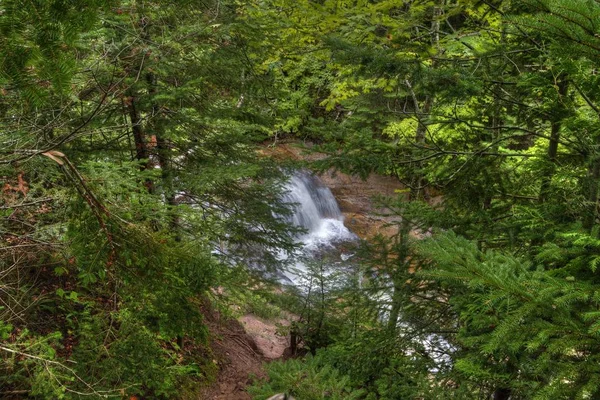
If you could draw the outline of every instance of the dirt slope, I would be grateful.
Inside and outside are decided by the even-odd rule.
[[[212,338],[211,344],[215,357],[215,361],[220,369],[215,383],[203,391],[198,399],[207,400],[251,400],[251,396],[246,391],[247,387],[251,385],[254,380],[267,377],[262,363],[281,358],[288,343],[288,339],[278,333],[278,326],[289,324],[286,320],[268,321],[249,314],[244,316],[239,320],[221,318],[217,312],[207,316],[207,324]]]

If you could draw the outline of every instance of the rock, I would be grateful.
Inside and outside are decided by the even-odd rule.
[[[346,216],[345,225],[362,239],[367,239],[379,234],[390,236],[396,233],[397,229],[393,224],[398,222],[399,218],[395,216],[390,217],[378,215],[380,211],[375,197],[395,197],[402,193],[406,193],[405,187],[394,177],[371,174],[364,180],[357,176],[353,176],[337,171],[330,170],[319,175],[322,182],[329,188],[336,199],[342,212]],[[275,146],[270,146],[262,149],[260,153],[281,160],[300,160],[313,161],[325,158],[326,154],[314,153],[307,153],[303,147],[311,147],[310,143],[301,144],[296,142],[279,143]],[[431,204],[436,205],[441,201],[441,197],[434,193],[435,198],[431,200]]]
[[[285,348],[289,346],[288,337],[278,334],[278,326],[286,326],[290,324],[288,320],[282,319],[275,322],[266,321],[254,315],[249,314],[242,316],[239,320],[242,324],[246,332],[254,341],[259,352],[267,358],[272,359],[282,358]]]
[[[277,394],[267,399],[268,400],[295,400],[293,397],[283,393],[279,393],[281,394]]]

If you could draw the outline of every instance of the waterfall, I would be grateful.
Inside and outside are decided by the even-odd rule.
[[[352,265],[351,254],[343,254],[344,242],[356,241],[357,237],[344,226],[344,218],[332,193],[317,177],[305,171],[295,171],[287,183],[286,192],[283,198],[285,202],[293,205],[294,213],[288,217],[288,222],[304,229],[305,233],[298,236],[297,240],[301,245],[301,250],[294,258],[292,267],[279,276],[282,283],[290,283],[301,290],[312,282],[304,277],[307,270],[306,265],[314,260],[321,260],[326,257],[328,269],[323,272],[328,275],[332,269],[342,273],[338,275],[340,282],[344,280],[344,271],[350,271],[346,267]],[[427,353],[439,367],[451,364],[452,360],[448,353],[457,350],[443,336],[436,334],[414,335],[413,340]],[[385,304],[391,302],[391,293],[382,290],[377,294],[372,294],[371,298],[376,302]],[[390,309],[384,306],[384,311],[380,317],[381,322],[385,324],[389,315]],[[403,331],[410,331],[413,327],[406,322],[400,320],[399,325]],[[407,355],[411,354],[415,349],[407,349]],[[436,367],[430,371],[435,373],[440,369]]]
[[[357,237],[344,226],[344,218],[333,195],[328,187],[324,186],[316,176],[304,171],[296,171],[288,182],[283,200],[294,206],[294,213],[289,218],[289,222],[307,231],[297,238],[306,251],[316,251],[323,248],[332,248],[336,243],[353,240]]]
[[[293,206],[293,213],[287,217],[288,222],[303,229],[304,233],[297,235],[296,240],[300,247],[288,269],[280,277],[282,283],[290,283],[297,287],[302,286],[307,263],[327,257],[329,266],[335,268],[338,264],[347,260],[350,256],[342,252],[342,243],[356,240],[357,236],[347,229],[344,224],[344,217],[340,210],[336,200],[330,190],[315,176],[306,171],[295,171],[287,183],[283,201]],[[287,259],[286,255],[281,254],[282,260]]]

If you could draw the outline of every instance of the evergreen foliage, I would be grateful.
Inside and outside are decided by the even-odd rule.
[[[0,79],[0,112],[3,123],[0,131],[1,221],[0,288],[2,344],[0,352],[0,395],[25,394],[42,398],[58,398],[143,396],[157,398],[175,398],[190,381],[207,383],[214,377],[215,369],[207,344],[202,312],[209,290],[227,282],[232,267],[250,266],[259,258],[265,268],[274,268],[275,252],[292,249],[292,230],[279,217],[290,211],[279,199],[283,184],[282,173],[271,161],[257,156],[255,147],[268,133],[269,121],[264,100],[264,78],[250,73],[253,61],[246,57],[251,45],[246,39],[251,27],[237,22],[235,3],[106,1],[90,2],[7,2],[0,5],[1,52]]]
[[[354,391],[348,386],[349,380],[347,376],[342,376],[340,372],[328,365],[319,363],[318,358],[310,357],[304,361],[292,360],[285,362],[274,362],[268,365],[269,382],[263,386],[252,388],[251,393],[257,399],[266,399],[274,393],[284,392],[301,399],[314,400],[337,399],[361,399],[363,394],[361,391]]]
[[[371,239],[360,260],[365,278],[356,290],[372,301],[360,304],[362,327],[352,335],[336,337],[323,353],[351,355],[328,362],[351,376],[353,384],[385,398],[387,391],[374,388],[375,375],[395,363],[421,369],[412,394],[396,392],[390,398],[436,398],[432,388],[443,388],[445,395],[461,398],[594,398],[598,396],[593,314],[595,307],[599,190],[597,73],[598,35],[595,17],[600,9],[596,1],[543,1],[515,2],[445,2],[441,1],[393,2],[277,2],[278,9],[290,16],[282,25],[278,77],[283,87],[303,96],[294,106],[282,105],[282,118],[294,121],[287,131],[320,144],[312,149],[328,154],[314,165],[321,170],[333,168],[364,177],[373,172],[397,177],[407,187],[405,192],[381,205],[388,218],[397,215],[397,236]],[[383,343],[395,343],[398,350],[387,354],[357,357],[351,348],[376,349],[371,338],[380,336]],[[303,36],[292,45],[287,44],[289,30]],[[272,12],[266,4],[262,19],[274,24]],[[443,354],[450,363],[440,363],[432,354]],[[427,342],[431,338],[441,339],[438,347]]]
[[[414,1],[280,0],[249,1],[3,0],[0,11],[0,395],[51,398],[112,397],[176,398],[190,382],[207,382],[215,376],[202,310],[211,300],[225,312],[230,302],[246,304],[240,309],[275,316],[281,307],[299,316],[293,329],[313,356],[268,366],[271,380],[252,389],[259,399],[286,390],[300,399],[342,398],[387,399],[413,398],[580,399],[600,397],[598,292],[600,164],[599,30],[600,3],[589,0],[466,1],[418,0]],[[296,229],[283,220],[291,208],[280,201],[287,171],[256,148],[288,137],[309,141],[324,155],[310,165],[316,170],[336,169],[366,178],[372,172],[394,177],[406,187],[395,198],[379,199],[381,212],[395,234],[370,238],[345,270],[331,270],[326,259],[308,266],[305,286],[280,297],[256,270],[272,275],[283,265],[279,252],[293,253]]]

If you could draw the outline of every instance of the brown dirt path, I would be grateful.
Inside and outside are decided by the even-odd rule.
[[[281,358],[288,344],[288,338],[278,333],[278,325],[289,325],[288,321],[282,319],[275,322],[262,319],[250,314],[243,316],[239,320],[222,318],[217,312],[205,317],[212,338],[211,345],[219,371],[217,378],[215,383],[201,392],[199,399],[206,400],[251,400],[251,396],[246,391],[247,387],[251,385],[255,379],[265,379],[266,375],[263,364],[265,362]]]

